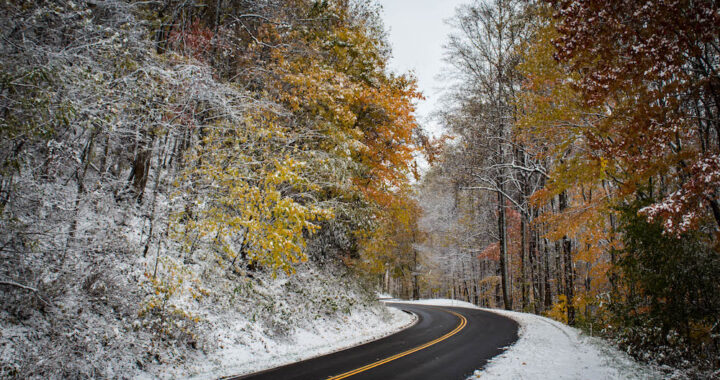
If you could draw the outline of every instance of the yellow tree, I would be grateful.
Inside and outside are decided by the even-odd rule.
[[[373,16],[361,17],[350,3],[340,1],[318,4],[309,11],[309,16],[325,20],[314,27],[295,31],[295,40],[303,43],[276,50],[273,54],[275,79],[270,87],[278,101],[292,111],[296,128],[292,140],[302,147],[304,160],[320,187],[318,198],[332,203],[341,221],[348,221],[352,230],[372,230],[396,204],[402,204],[417,148],[416,141],[418,126],[414,116],[414,100],[420,98],[413,76],[388,74],[386,63],[388,58],[386,46],[379,36],[378,25],[372,24]],[[352,257],[357,253],[348,252]],[[366,9],[362,12],[374,12]]]
[[[202,195],[200,202],[192,212],[188,209],[178,214],[176,220],[185,222],[183,236],[188,252],[200,242],[209,243],[215,250],[217,262],[230,267],[239,262],[246,266],[260,265],[289,273],[293,271],[293,264],[305,260],[305,237],[317,231],[319,227],[318,222],[332,217],[332,211],[313,202],[309,193],[317,187],[306,178],[305,171],[306,165],[292,157],[292,151],[283,153],[283,145],[287,138],[280,124],[275,123],[272,117],[249,117],[242,122],[232,124],[225,122],[215,123],[193,153],[192,160],[196,165],[188,169],[182,179],[184,187],[198,189]]]
[[[384,212],[376,214],[375,228],[360,232],[362,244],[361,256],[357,266],[365,272],[372,274],[379,275],[386,273],[394,278],[400,278],[405,294],[414,299],[419,299],[419,287],[418,272],[421,261],[417,246],[423,242],[425,236],[418,227],[418,221],[421,215],[421,210],[415,199],[406,195],[411,191],[404,188],[402,193],[397,194],[395,200]]]
[[[339,225],[348,240],[353,240],[353,231],[371,229],[395,203],[402,202],[401,190],[408,181],[416,145],[413,100],[419,97],[413,77],[388,74],[385,65],[389,57],[377,19],[377,10],[360,2],[335,1],[323,2],[294,1],[286,8],[295,13],[288,21],[282,13],[278,21],[255,27],[256,39],[241,58],[259,65],[241,72],[240,77],[255,92],[247,94],[256,98],[256,109],[246,109],[242,120],[228,119],[223,115],[212,115],[224,121],[201,128],[202,139],[195,150],[193,160],[199,163],[185,175],[187,186],[201,182],[199,189],[207,191],[197,206],[191,206],[175,220],[187,223],[188,232],[182,232],[190,248],[199,239],[210,243],[232,262],[259,263],[276,269],[291,270],[291,264],[304,258],[305,239],[322,226]],[[357,257],[357,248],[351,244],[343,253]]]

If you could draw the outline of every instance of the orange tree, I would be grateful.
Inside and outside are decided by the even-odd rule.
[[[413,76],[389,74],[385,64],[389,58],[387,47],[381,37],[381,27],[377,22],[377,9],[339,1],[316,3],[308,11],[308,18],[322,20],[310,27],[298,29],[292,39],[298,43],[273,51],[273,71],[277,80],[271,86],[278,100],[293,112],[293,122],[298,125],[297,138],[303,145],[304,156],[322,189],[318,195],[333,205],[340,221],[348,221],[344,227],[353,235],[353,231],[372,231],[400,205],[407,202],[405,194],[415,154],[418,150],[416,139],[418,128],[414,115],[413,100],[420,98]],[[358,258],[358,246],[346,250],[343,254]]]

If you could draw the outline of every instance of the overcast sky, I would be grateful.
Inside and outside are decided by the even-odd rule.
[[[392,69],[396,72],[402,73],[413,70],[418,78],[419,87],[427,99],[418,104],[418,117],[422,125],[435,135],[439,132],[439,127],[427,121],[427,116],[435,109],[443,84],[438,77],[444,65],[442,60],[443,48],[451,28],[444,22],[455,14],[455,10],[458,5],[468,2],[470,0],[378,0],[383,7],[383,17],[392,47],[393,58],[390,63]]]

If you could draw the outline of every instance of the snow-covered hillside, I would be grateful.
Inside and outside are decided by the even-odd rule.
[[[392,334],[415,322],[412,316],[396,308],[356,308],[340,318],[318,316],[314,319],[291,328],[287,335],[278,337],[267,333],[260,325],[243,318],[228,319],[223,316],[214,316],[212,322],[214,327],[210,338],[217,343],[213,351],[206,353],[196,352],[183,366],[158,366],[153,370],[154,375],[144,374],[143,378],[169,378],[188,377],[192,379],[213,379],[224,376],[246,374],[295,362],[354,346]]]
[[[299,54],[268,51],[256,37],[277,26],[282,29],[273,45],[318,48],[300,40],[291,22],[315,8],[312,2],[242,1],[208,2],[100,0],[13,1],[0,2],[0,176],[0,379],[176,378],[229,375],[293,361],[390,333],[411,322],[408,316],[380,305],[364,272],[353,267],[362,246],[358,231],[372,231],[368,215],[382,215],[382,210],[365,198],[353,179],[365,172],[359,149],[366,149],[355,126],[341,133],[333,113],[315,114],[315,110],[338,109],[342,120],[357,120],[347,104],[304,107],[298,100],[315,102],[315,85],[328,92],[326,79],[301,80],[279,64]],[[337,91],[370,81],[337,74],[326,67],[327,78],[340,77]],[[351,17],[336,17],[370,41],[379,41]],[[303,22],[301,28],[327,32],[329,26]],[[256,15],[236,29],[235,15]],[[367,129],[396,123],[394,116],[384,123],[367,123]],[[299,71],[323,64],[290,65]],[[343,98],[331,91],[322,102]],[[393,101],[410,101],[393,93]],[[365,67],[380,78],[385,73]]]
[[[656,379],[665,377],[659,371],[639,363],[601,339],[588,336],[579,330],[542,316],[524,313],[492,309],[483,309],[515,319],[520,325],[519,340],[502,354],[491,360],[485,368],[477,370],[472,378],[483,379],[604,379]],[[410,302],[430,305],[479,308],[467,302],[444,299],[430,299]]]

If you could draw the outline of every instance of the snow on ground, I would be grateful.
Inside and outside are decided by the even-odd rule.
[[[323,318],[317,319],[311,327],[297,327],[284,339],[268,336],[255,324],[243,320],[230,323],[221,320],[213,321],[217,332],[214,338],[218,340],[221,349],[206,357],[195,358],[190,379],[213,379],[224,376],[247,374],[323,355],[365,343],[394,333],[409,326],[415,322],[415,317],[396,309],[387,307],[380,315],[373,309],[359,309],[340,319]],[[189,368],[182,368],[183,373],[162,372],[161,377],[187,376]]]
[[[660,372],[636,362],[628,355],[599,338],[588,336],[580,330],[538,315],[493,309],[484,309],[513,319],[520,324],[519,340],[502,354],[491,360],[485,368],[476,371],[471,378],[484,379],[537,379],[541,378],[552,379],[660,379],[664,377]],[[479,308],[467,302],[444,299],[433,299],[408,302],[432,305]]]

